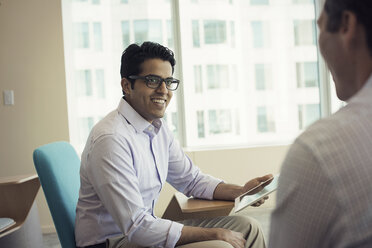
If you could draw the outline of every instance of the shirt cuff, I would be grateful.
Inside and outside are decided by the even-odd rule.
[[[167,240],[165,246],[165,248],[173,248],[177,245],[176,244],[180,238],[182,230],[184,225],[173,221],[170,227],[168,234]]]
[[[213,199],[214,192],[218,184],[223,183],[224,183],[224,181],[220,179],[214,178],[212,177],[206,189],[203,194],[203,199],[213,200],[214,198]]]

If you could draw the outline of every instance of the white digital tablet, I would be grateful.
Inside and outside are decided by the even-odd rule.
[[[13,219],[9,218],[0,218],[0,233],[4,231],[12,226],[16,224],[16,223]]]
[[[273,192],[277,189],[278,185],[279,174],[277,175],[276,175],[272,178],[264,182],[253,188],[247,192],[235,198],[235,202],[234,209],[235,213],[240,211],[249,206],[255,203],[263,198]],[[264,185],[267,184],[262,190],[254,194],[250,193],[259,187]]]

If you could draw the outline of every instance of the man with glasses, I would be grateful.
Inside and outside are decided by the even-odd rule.
[[[202,220],[189,220],[177,222],[159,218],[154,215],[154,207],[160,192],[166,181],[179,191],[187,195],[207,199],[233,200],[241,194],[269,179],[273,175],[268,175],[250,180],[243,186],[227,184],[218,179],[202,173],[185,154],[162,119],[169,103],[180,82],[172,77],[175,63],[173,52],[157,43],[146,42],[141,45],[132,44],[124,51],[121,61],[121,85],[124,96],[120,101],[118,108],[103,119],[92,129],[82,156],[80,175],[81,185],[77,207],[75,232],[77,247],[108,247],[112,248],[143,247],[181,247],[185,248],[220,247],[240,248],[247,247],[265,247],[262,233],[255,220],[242,216],[231,216]],[[262,201],[255,204],[259,207]]]

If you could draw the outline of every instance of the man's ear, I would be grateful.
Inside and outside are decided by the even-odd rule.
[[[125,94],[126,95],[130,95],[131,90],[132,90],[130,81],[128,79],[124,78],[122,78],[121,83],[122,89]]]
[[[341,19],[341,23],[339,31],[342,36],[343,41],[346,46],[350,48],[350,46],[355,46],[355,44],[357,36],[358,27],[358,23],[356,15],[352,12],[348,11],[343,11]]]

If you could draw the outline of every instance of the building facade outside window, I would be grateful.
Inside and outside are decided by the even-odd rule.
[[[318,66],[317,62],[303,62],[301,63],[296,63],[297,86],[298,88],[307,87],[318,87],[318,83],[319,79],[318,74]]]
[[[75,23],[74,26],[74,35],[73,33],[75,48],[79,49],[84,48],[89,48],[90,43],[89,40],[89,25],[87,22],[84,22],[80,23]]]
[[[206,65],[208,87],[208,89],[218,89],[229,88],[229,69],[228,65],[223,65],[217,64],[219,65]]]
[[[93,25],[94,44],[94,49],[97,51],[102,51],[103,47],[102,27],[101,23],[97,22],[94,22]]]
[[[294,4],[314,4],[314,1],[312,0],[292,0]]]
[[[316,31],[315,20],[294,20],[294,40],[295,46],[304,46],[309,45],[309,46],[317,44],[316,43]]]
[[[92,126],[110,111],[116,107],[121,96],[120,77],[120,58],[124,49],[133,42],[141,43],[148,40],[160,43],[177,52],[178,59],[175,72],[175,77],[181,78],[181,90],[175,93],[164,118],[170,128],[183,145],[189,147],[200,147],[233,146],[289,143],[305,128],[320,117],[320,107],[318,50],[316,40],[315,12],[314,1],[310,0],[271,1],[267,0],[217,0],[177,0],[179,16],[177,20],[172,20],[172,0],[156,0],[128,1],[120,0],[94,1],[64,1],[63,3],[67,13],[64,17],[64,24],[66,55],[66,71],[69,107],[69,113],[71,142],[80,152],[84,146],[87,134]]]
[[[231,133],[232,131],[232,120],[231,109],[222,109],[218,110],[210,110],[208,111],[209,123],[209,132],[210,134]]]
[[[104,70],[102,69],[96,69],[95,72],[95,81],[97,96],[102,99],[104,99],[106,96],[105,90],[106,92],[105,85]]]
[[[255,76],[256,90],[270,90],[272,86],[271,67],[271,65],[269,64],[256,64],[255,67]]]
[[[250,0],[251,5],[267,5],[269,4],[269,0]]]
[[[267,26],[261,21],[252,21],[251,24],[252,29],[253,45],[254,48],[264,48],[267,44],[268,39],[270,39],[267,36]]]
[[[194,65],[194,77],[195,89],[195,93],[201,93],[203,92],[202,73],[202,66],[200,65]]]
[[[298,115],[299,129],[303,130],[304,129],[315,121],[320,118],[320,108],[319,104],[306,104],[304,105],[299,105],[298,108]]]
[[[271,132],[275,132],[275,122],[271,107],[268,111],[268,107],[264,106],[259,106],[257,109],[257,128],[258,132],[263,133]]]
[[[92,96],[93,94],[92,77],[91,70],[77,70],[75,74],[75,84],[77,87],[77,96],[83,97],[88,96]]]
[[[196,47],[200,47],[200,38],[199,21],[197,20],[192,20],[192,28],[193,46]]]
[[[162,21],[160,20],[135,20],[134,23],[134,38],[136,42],[141,43],[150,40],[155,42],[162,43],[163,41]]]
[[[122,39],[122,43],[123,45],[122,44],[123,49],[124,49],[130,45],[130,32],[129,21],[122,21],[121,24]]]
[[[222,44],[226,43],[227,39],[227,36],[226,21],[214,20],[205,20],[203,24],[204,24],[204,34],[205,44]]]

